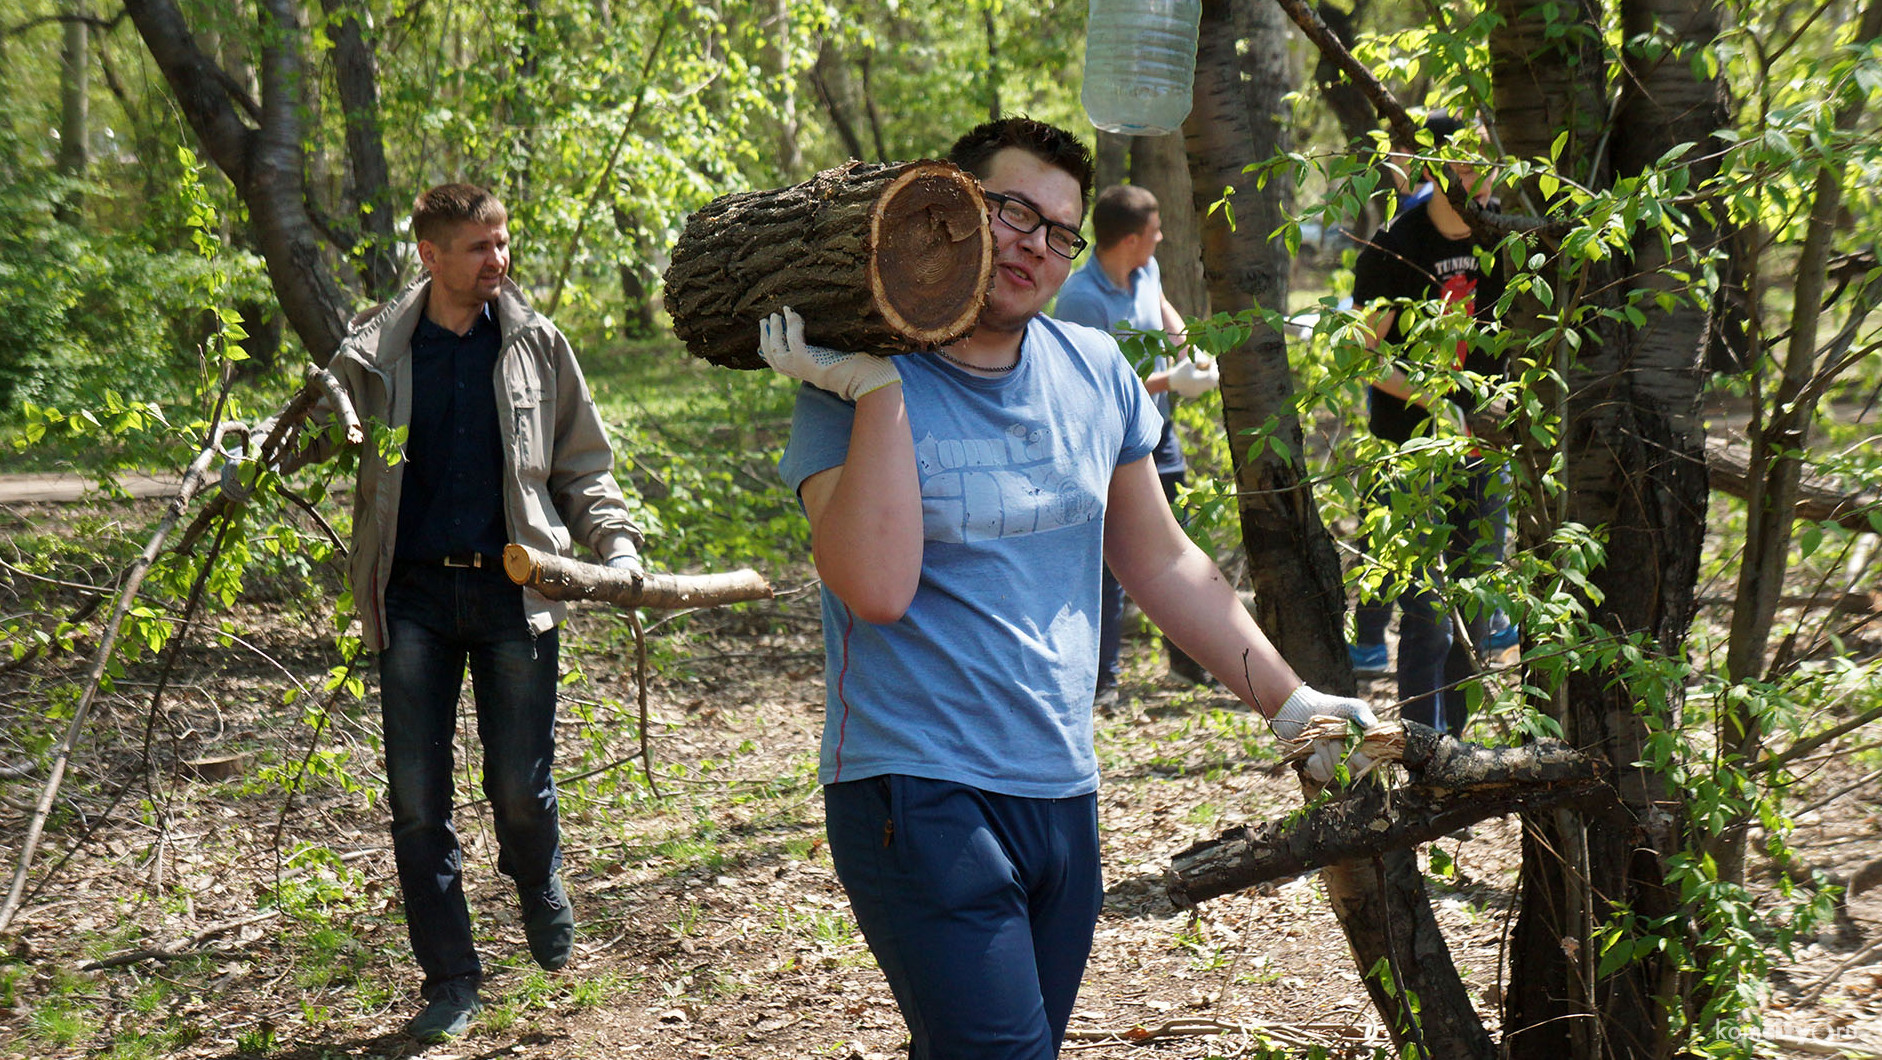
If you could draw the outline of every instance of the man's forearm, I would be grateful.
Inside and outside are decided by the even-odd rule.
[[[1127,592],[1170,639],[1223,682],[1235,694],[1265,716],[1272,716],[1301,682],[1246,611],[1233,588],[1211,559],[1187,537],[1170,512],[1151,458],[1146,457],[1116,470],[1110,486],[1105,527],[1105,559]]]
[[[1125,587],[1146,615],[1181,649],[1217,677],[1233,693],[1264,716],[1272,716],[1301,681],[1246,611],[1233,587],[1206,554],[1193,545],[1148,583]]]

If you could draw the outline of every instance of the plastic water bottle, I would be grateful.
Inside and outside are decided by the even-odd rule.
[[[1191,108],[1201,0],[1090,0],[1082,102],[1093,124],[1101,130],[1128,135],[1159,135],[1178,130]]]

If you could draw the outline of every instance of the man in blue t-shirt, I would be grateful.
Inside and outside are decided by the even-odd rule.
[[[1161,422],[1135,374],[1107,334],[1042,316],[1085,243],[1078,233],[1090,180],[1090,154],[1070,133],[1023,117],[982,124],[956,143],[950,159],[979,178],[993,214],[995,279],[975,331],[955,345],[889,359],[807,346],[804,321],[788,310],[765,320],[760,349],[772,368],[803,381],[781,470],[804,504],[822,585],[827,695],[820,771],[832,857],[864,935],[893,990],[911,1034],[910,1058],[1049,1059],[1062,1042],[1101,904],[1092,708],[1101,556],[1150,617],[1289,739],[1321,713],[1374,724],[1365,702],[1328,696],[1304,686],[1256,626],[1212,561],[1184,537],[1162,494],[1151,455]],[[1309,772],[1328,778],[1344,747],[1337,740],[1319,745]]]
[[[1156,250],[1163,237],[1158,200],[1148,189],[1134,185],[1117,185],[1101,191],[1093,207],[1092,221],[1096,244],[1092,259],[1069,277],[1060,292],[1053,313],[1056,318],[1109,331],[1115,335],[1142,334],[1167,337],[1180,352],[1185,348],[1185,326],[1181,316],[1162,292]],[[1159,352],[1146,367],[1152,369],[1143,382],[1163,422],[1153,458],[1166,498],[1173,504],[1187,467],[1172,418],[1171,393],[1194,398],[1218,386],[1218,372],[1209,357],[1193,360],[1183,353],[1174,361]],[[1123,591],[1107,566],[1102,575],[1100,653],[1095,702],[1108,710],[1116,701]],[[1199,683],[1208,681],[1210,675],[1165,637],[1171,674]]]

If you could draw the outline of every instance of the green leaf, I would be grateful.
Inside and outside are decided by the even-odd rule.
[[[1597,967],[1596,976],[1598,980],[1608,978],[1621,968],[1632,962],[1635,956],[1638,944],[1637,940],[1623,939],[1616,936],[1603,953]]]

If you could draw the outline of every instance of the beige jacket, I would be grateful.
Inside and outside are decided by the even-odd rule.
[[[504,453],[505,516],[510,541],[569,557],[574,539],[583,542],[604,561],[638,554],[642,534],[628,514],[621,491],[612,475],[613,457],[600,418],[567,338],[545,317],[528,307],[516,285],[506,279],[496,304],[502,340],[495,370],[495,389]],[[426,305],[430,278],[422,276],[381,308],[363,317],[328,364],[346,389],[369,436],[359,455],[351,556],[353,593],[369,650],[381,651],[386,645],[384,602],[393,562],[404,464],[388,465],[379,449],[384,430],[409,425],[411,412],[411,340]],[[565,618],[566,606],[525,590],[526,617],[532,634],[544,633]]]

